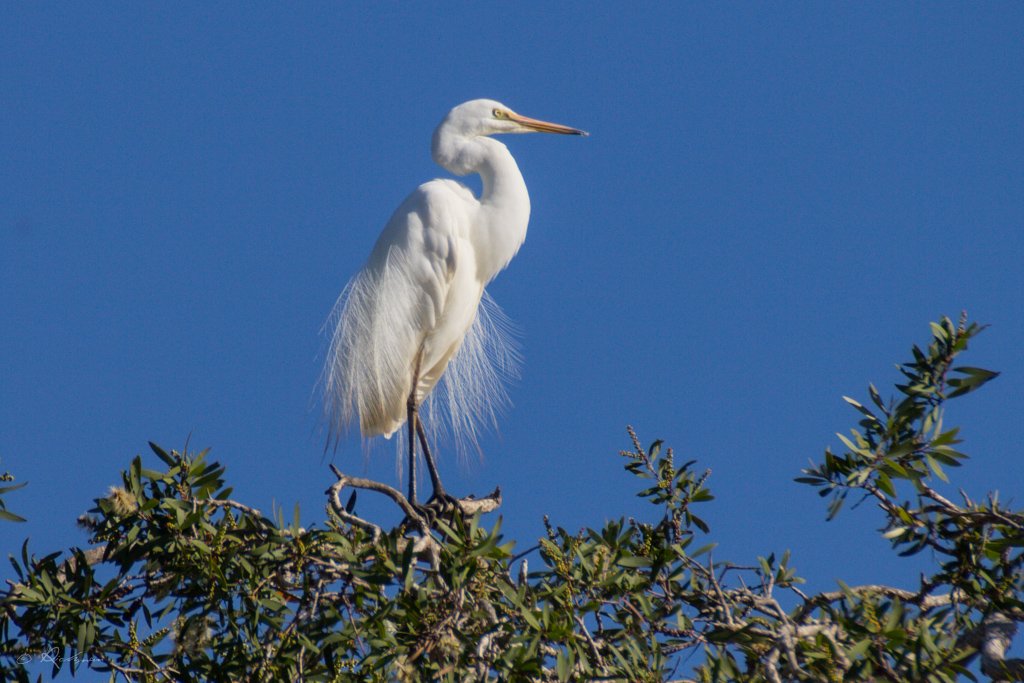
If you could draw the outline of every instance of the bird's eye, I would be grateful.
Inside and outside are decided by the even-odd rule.
[[[495,119],[502,119],[506,118],[506,115],[504,111],[499,109],[494,109],[492,113]]]

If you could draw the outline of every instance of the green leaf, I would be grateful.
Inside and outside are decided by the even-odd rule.
[[[5,494],[12,491],[20,489],[26,486],[29,482],[19,482],[21,483],[10,485],[11,486],[0,487],[0,495]]]
[[[533,612],[533,610],[529,608],[523,608],[520,613],[524,620],[533,628],[538,631],[542,631],[541,623]]]
[[[872,638],[866,638],[857,642],[850,648],[846,650],[847,657],[852,660],[860,657],[864,655],[872,644]]]
[[[932,449],[931,454],[934,458],[943,464],[953,467],[959,467],[963,465],[960,461],[968,457],[966,454],[956,451],[946,446],[939,446]]]
[[[896,493],[895,489],[889,476],[883,472],[879,472],[876,481],[879,489],[890,497],[895,497]]]
[[[701,556],[710,552],[716,548],[718,544],[716,543],[710,543],[705,545],[698,548],[691,553],[691,557],[696,558]]]
[[[649,567],[652,563],[648,558],[637,556],[625,556],[617,560],[617,564],[623,567],[632,568]]]
[[[14,596],[12,601],[17,604],[24,603],[42,603],[45,601],[45,597],[40,593],[26,585],[20,584],[14,590]]]
[[[169,466],[173,466],[177,464],[177,460],[167,453],[166,451],[156,444],[152,442],[148,442],[151,449],[157,456]]]
[[[651,445],[648,450],[648,457],[652,460],[656,459],[660,452],[663,444],[663,440],[655,440]]]
[[[959,427],[955,427],[940,434],[934,439],[932,441],[932,446],[949,445],[959,443],[960,441],[957,437],[959,431]]]
[[[966,375],[964,378],[956,378],[949,380],[949,386],[954,387],[954,391],[949,394],[950,397],[957,397],[975,390],[982,386],[999,375],[999,373],[979,368],[965,366],[953,369],[952,371]]]
[[[559,651],[556,658],[556,672],[560,681],[568,681],[571,673],[571,664],[564,651]]]
[[[884,410],[885,405],[877,389],[873,384],[869,384],[868,390],[871,397],[873,403],[879,408]]]
[[[88,621],[84,620],[78,625],[76,648],[75,653],[80,656],[84,655],[87,645]]]
[[[852,453],[863,456],[866,456],[870,455],[870,451],[860,446],[855,445],[852,441],[841,433],[837,433],[838,438],[843,442]]]
[[[15,522],[24,522],[27,520],[20,516],[3,509],[0,509],[0,520],[10,521]]]
[[[982,368],[966,366],[960,366],[953,369],[953,372],[969,375],[969,376],[982,378],[986,381],[998,376],[1001,373],[992,371]]]
[[[937,461],[929,454],[925,454],[925,458],[928,465],[937,477],[944,482],[948,483],[949,479]]]
[[[869,420],[873,422],[879,422],[877,416],[871,411],[859,402],[852,398],[847,396],[842,396],[843,400],[844,400],[864,415]]]

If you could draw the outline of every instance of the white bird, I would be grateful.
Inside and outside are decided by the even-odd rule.
[[[497,101],[479,98],[453,108],[433,133],[432,154],[436,164],[457,175],[480,174],[483,188],[478,199],[467,186],[450,179],[436,179],[419,186],[398,208],[381,233],[366,264],[341,293],[330,322],[335,324],[324,371],[325,413],[332,440],[348,429],[357,417],[362,437],[391,436],[406,423],[409,451],[409,501],[416,505],[415,443],[418,436],[427,463],[435,498],[451,500],[442,487],[418,410],[443,377],[450,428],[456,433],[475,442],[477,424],[485,416],[494,417],[494,408],[504,397],[497,367],[509,355],[500,333],[489,318],[484,288],[509,263],[524,242],[530,211],[529,195],[518,166],[506,146],[486,136],[495,134],[541,132],[587,136],[584,131],[519,115]]]

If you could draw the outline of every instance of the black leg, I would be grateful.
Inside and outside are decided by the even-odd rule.
[[[420,507],[416,495],[416,461],[415,444],[418,437],[427,465],[433,489],[433,494],[424,508],[429,508],[431,503],[435,501],[448,504],[456,502],[445,490],[440,479],[436,464],[429,448],[423,422],[418,413],[418,408],[416,397],[422,354],[422,348],[416,358],[413,375],[412,388],[407,404],[407,417],[409,448],[409,503],[415,507]]]
[[[408,500],[414,507],[418,505],[416,491],[416,455],[415,450],[416,436],[419,419],[416,397],[423,351],[422,346],[417,354],[414,362],[411,389],[407,401],[407,427],[409,455],[409,493]]]
[[[414,400],[411,395],[407,405],[407,421],[408,429],[409,471],[408,499],[411,505],[417,506],[416,477],[416,458],[415,451],[417,427],[419,422],[418,415]]]
[[[432,499],[442,500],[446,500],[450,499],[443,486],[440,479],[436,464],[430,451],[422,421],[417,419],[416,428],[419,439],[426,461],[433,488],[433,494]]]

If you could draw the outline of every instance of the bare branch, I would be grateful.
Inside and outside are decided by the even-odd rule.
[[[983,641],[981,646],[982,660],[982,672],[991,677],[995,683],[1000,683],[1004,681],[1024,681],[1024,659],[1005,659],[1005,655],[1017,630],[1017,624],[1004,614],[997,612],[986,617],[982,623]]]

